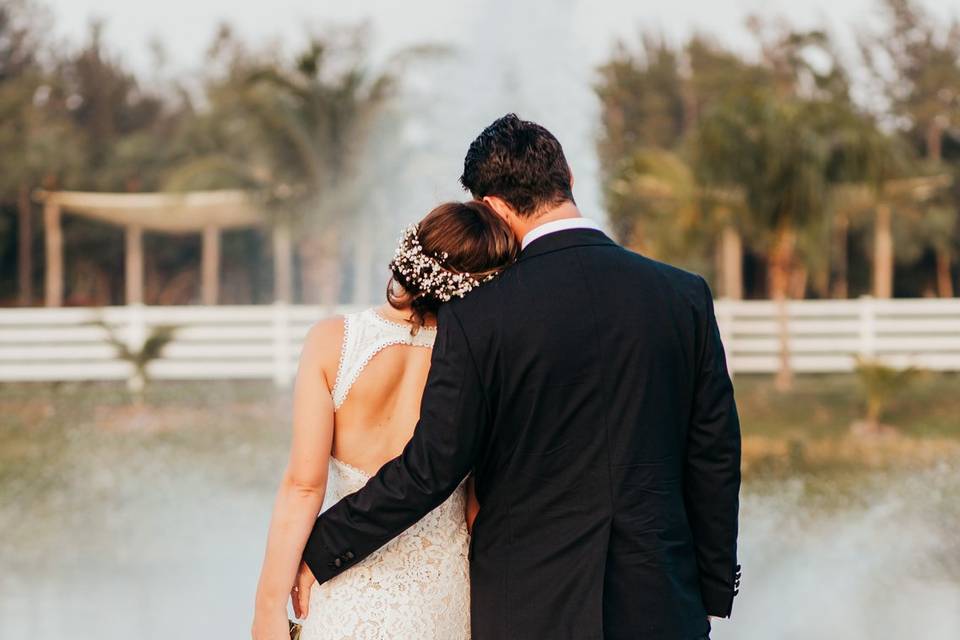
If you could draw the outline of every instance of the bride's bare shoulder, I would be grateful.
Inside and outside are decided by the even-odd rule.
[[[345,316],[333,316],[319,321],[313,324],[308,331],[303,344],[301,360],[313,363],[320,368],[327,380],[334,380],[338,368],[345,327]]]
[[[323,350],[335,346],[338,352],[344,335],[345,325],[345,317],[341,315],[336,315],[315,322],[309,329],[305,341],[305,345],[309,344],[311,348]]]

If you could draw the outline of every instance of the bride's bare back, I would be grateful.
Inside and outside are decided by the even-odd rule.
[[[436,331],[429,326],[419,329],[424,334],[416,344],[394,344],[382,348],[374,354],[357,375],[335,413],[332,456],[372,476],[385,463],[400,454],[412,435],[419,416],[420,401],[429,371],[431,352],[427,339]],[[404,331],[409,331],[409,325],[396,318],[387,316],[394,310],[376,309],[377,317],[387,323],[402,326]],[[349,383],[342,378],[352,372],[341,372],[338,357],[337,368],[326,378],[342,385]]]

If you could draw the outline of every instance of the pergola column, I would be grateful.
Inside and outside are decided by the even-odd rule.
[[[25,185],[21,185],[18,194],[18,301],[21,306],[28,306],[32,304],[32,297],[33,249],[32,210],[29,190]]]
[[[139,304],[144,302],[144,291],[143,226],[132,224],[126,226],[125,233],[125,291],[127,304]]]
[[[44,212],[46,265],[45,282],[45,304],[49,307],[60,307],[63,303],[63,244],[61,222],[61,211],[59,203],[53,198],[49,198],[44,203]]]
[[[731,225],[727,225],[722,229],[720,245],[722,284],[722,295],[727,298],[739,300],[743,298],[743,274],[742,267],[743,255],[742,240],[738,231]]]
[[[202,300],[204,305],[216,305],[218,301],[218,293],[220,258],[220,229],[214,225],[206,225],[203,231],[202,254]]]
[[[274,301],[290,303],[292,299],[292,242],[290,226],[286,223],[280,222],[274,225],[273,232],[274,276]]]
[[[874,297],[882,299],[892,298],[893,286],[893,266],[894,258],[893,253],[892,222],[892,214],[890,205],[881,203],[876,210],[874,248]]]

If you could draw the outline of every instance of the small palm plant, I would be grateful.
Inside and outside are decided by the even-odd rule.
[[[899,369],[890,366],[878,360],[856,357],[855,372],[865,398],[865,416],[851,426],[856,434],[869,435],[878,435],[890,429],[880,421],[897,395],[903,393],[918,376],[921,371],[914,367]]]
[[[157,325],[151,328],[149,333],[139,349],[134,350],[114,332],[113,328],[101,318],[93,323],[105,330],[108,341],[114,348],[118,357],[132,365],[134,370],[133,374],[127,381],[128,390],[133,394],[138,403],[142,400],[144,388],[148,380],[147,367],[151,362],[160,358],[165,348],[174,338],[177,327],[172,325]]]

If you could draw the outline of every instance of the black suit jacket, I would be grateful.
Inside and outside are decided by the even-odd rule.
[[[517,263],[492,282],[441,308],[432,363],[416,432],[400,457],[384,465],[362,490],[345,498],[318,518],[303,555],[318,581],[326,581],[351,567],[440,505],[467,475],[473,472],[481,508],[470,543],[473,639],[478,640],[693,639],[708,633],[707,615],[729,616],[738,577],[736,550],[740,472],[739,423],[709,288],[701,277],[625,250],[599,231],[580,229],[549,234],[528,245]]]

